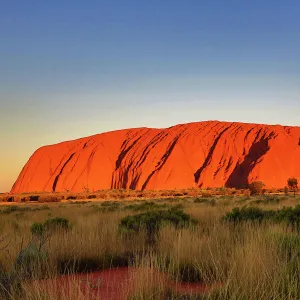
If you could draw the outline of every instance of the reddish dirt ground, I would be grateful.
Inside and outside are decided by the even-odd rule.
[[[121,268],[117,268],[85,274],[68,275],[64,275],[54,280],[56,288],[52,288],[47,292],[51,294],[56,298],[58,293],[62,298],[66,296],[70,299],[79,299],[79,294],[82,299],[93,299],[118,300],[125,300],[134,291],[137,280],[145,280],[137,277],[142,275],[140,274],[146,274],[143,272],[152,272],[148,270],[139,270],[132,268],[123,267]],[[210,288],[202,284],[188,283],[177,283],[170,281],[165,274],[156,272],[153,277],[160,282],[165,284],[180,294],[203,293],[208,292]],[[51,280],[51,284],[49,285],[49,280],[42,281],[46,286],[53,286],[53,280]],[[76,289],[78,289],[78,293],[76,293]],[[76,287],[74,292],[75,285]]]

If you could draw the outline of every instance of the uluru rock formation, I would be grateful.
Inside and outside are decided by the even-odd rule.
[[[11,193],[50,191],[67,191],[80,192],[84,189],[95,190],[117,188],[144,189],[152,190],[159,189],[175,189],[195,187],[242,187],[254,181],[259,180],[263,181],[267,187],[284,187],[288,177],[300,177],[300,127],[272,125],[247,124],[231,122],[207,121],[178,125],[164,129],[139,128],[122,130],[104,133],[93,136],[43,147],[35,152],[24,167],[12,189]]]

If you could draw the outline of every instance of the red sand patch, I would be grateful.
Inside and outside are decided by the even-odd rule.
[[[147,280],[147,278],[141,278],[142,274],[148,274],[158,282],[171,288],[180,294],[203,293],[208,292],[210,288],[202,284],[190,283],[178,283],[169,280],[166,274],[149,270],[123,267],[121,268],[117,268],[85,274],[68,275],[64,275],[52,280],[45,280],[38,283],[44,285],[43,289],[55,299],[63,299],[66,297],[69,299],[101,299],[124,300],[134,292],[136,282],[139,281]]]

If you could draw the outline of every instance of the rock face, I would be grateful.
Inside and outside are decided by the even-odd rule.
[[[155,129],[143,128],[114,131],[80,139],[40,148],[32,156],[24,167],[12,189],[11,193],[47,191],[68,191],[80,192],[87,188],[91,191],[95,190],[117,188],[144,189],[175,189],[195,187],[219,187],[223,186],[236,187],[242,187],[254,181],[259,180],[263,181],[267,187],[284,187],[289,177],[300,177],[300,127],[296,127],[235,123],[212,121],[208,121],[174,126],[166,129]]]

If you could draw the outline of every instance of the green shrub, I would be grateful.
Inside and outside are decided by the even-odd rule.
[[[295,208],[289,207],[288,208],[284,207],[280,210],[278,210],[274,216],[274,220],[277,222],[286,223],[286,224],[291,226],[294,230],[300,231],[300,205],[296,205]]]
[[[233,208],[231,212],[227,213],[224,218],[225,221],[227,221],[235,223],[243,221],[256,221],[260,222],[264,219],[265,213],[262,209],[255,207],[242,207],[241,209],[239,208]]]
[[[45,230],[60,230],[58,229],[67,230],[71,228],[71,227],[70,223],[68,219],[59,217],[54,217],[56,218],[52,218],[45,221],[44,226]]]
[[[232,211],[227,213],[223,218],[223,220],[234,223],[245,221],[255,221],[260,223],[264,220],[271,221],[277,223],[283,223],[287,225],[287,226],[291,226],[292,230],[300,231],[300,205],[296,205],[294,208],[290,207],[286,208],[286,206],[279,210],[263,210],[259,208],[255,207],[248,207],[236,208],[232,209]]]
[[[42,235],[44,232],[44,224],[40,223],[33,223],[30,228],[31,233],[36,236],[42,236]]]
[[[173,225],[177,228],[181,228],[196,223],[196,221],[190,216],[182,211],[176,207],[167,210],[163,210],[151,211],[132,216],[128,216],[122,219],[121,220],[119,226],[120,231],[127,234],[134,233],[144,230],[146,231],[149,242],[154,242],[159,231],[162,226],[169,223]]]
[[[42,239],[47,239],[45,238],[49,237],[50,233],[57,230],[66,230],[71,229],[71,225],[68,219],[59,217],[55,217],[47,220],[43,223],[33,223],[30,228],[31,234]]]

